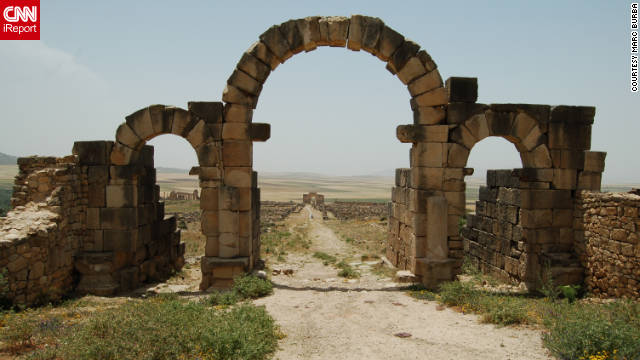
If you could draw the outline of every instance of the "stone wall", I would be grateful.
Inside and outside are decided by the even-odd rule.
[[[87,203],[87,189],[84,176],[80,171],[76,157],[69,156],[64,158],[44,157],[36,157],[22,158],[18,159],[19,173],[15,179],[12,202],[13,208],[5,218],[0,218],[0,268],[7,270],[9,290],[8,297],[12,302],[22,304],[31,304],[36,302],[56,299],[72,290],[74,282],[74,258],[82,247],[86,234],[85,214]]]
[[[585,269],[585,285],[587,290],[592,293],[603,297],[626,297],[640,299],[640,196],[631,194],[617,193],[603,193],[583,191],[576,196],[575,217],[575,229],[576,250]]]
[[[325,207],[327,211],[333,213],[336,218],[341,220],[356,219],[364,220],[365,219],[377,219],[389,217],[390,207],[389,203],[371,202],[349,201],[336,201],[331,203],[327,203]]]

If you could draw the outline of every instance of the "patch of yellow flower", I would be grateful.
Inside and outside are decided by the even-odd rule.
[[[610,353],[606,350],[600,351],[595,354],[589,355],[585,352],[585,356],[580,357],[580,360],[624,360],[617,355],[618,351],[617,349],[614,349],[612,353]]]

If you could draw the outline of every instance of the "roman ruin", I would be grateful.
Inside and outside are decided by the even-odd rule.
[[[35,157],[19,159],[20,173],[16,178],[12,212],[0,220],[0,267],[7,268],[11,299],[17,303],[33,303],[39,295],[58,296],[72,291],[108,295],[131,289],[182,266],[184,250],[174,216],[165,216],[155,179],[152,148],[145,143],[158,135],[171,134],[186,138],[198,156],[199,166],[191,171],[199,177],[202,232],[208,241],[201,261],[202,277],[200,289],[229,286],[235,276],[252,271],[260,257],[260,191],[253,165],[253,142],[269,140],[270,125],[251,121],[267,76],[294,55],[327,46],[366,51],[386,63],[386,69],[408,87],[413,123],[396,127],[399,141],[411,144],[410,169],[397,169],[389,221],[387,257],[397,268],[411,271],[426,286],[433,287],[458,275],[466,253],[483,269],[534,288],[547,263],[563,282],[585,282],[590,291],[609,296],[640,297],[640,217],[640,195],[599,194],[606,153],[590,150],[595,107],[518,104],[476,104],[478,83],[476,78],[452,77],[443,82],[433,58],[422,47],[374,18],[355,14],[350,17],[310,17],[292,20],[270,27],[242,54],[226,85],[220,101],[190,102],[187,109],[162,105],[150,105],[126,117],[111,141],[75,142],[71,155],[63,158]],[[465,212],[465,176],[472,174],[466,163],[475,144],[489,136],[501,137],[512,143],[521,156],[522,169],[491,173],[478,203],[478,212],[461,225]]]

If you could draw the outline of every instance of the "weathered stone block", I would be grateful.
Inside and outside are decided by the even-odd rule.
[[[222,148],[223,162],[224,166],[235,167],[248,167],[252,166],[252,143],[249,141],[224,141]]]
[[[411,182],[412,186],[418,189],[431,190],[441,190],[443,182],[444,170],[443,168],[415,167],[411,169]]]
[[[405,143],[434,142],[446,143],[448,139],[448,133],[449,129],[447,125],[432,125],[428,126],[418,125],[399,125],[397,128],[397,137],[400,141]]]
[[[103,208],[99,210],[100,228],[104,229],[121,230],[129,230],[137,228],[139,224],[138,217],[138,208]]]
[[[103,246],[105,251],[124,252],[133,252],[137,247],[137,237],[138,233],[137,229],[135,230],[103,230]]]
[[[585,190],[600,191],[601,189],[601,172],[594,172],[582,171],[578,173],[578,180],[577,189],[581,190]]]
[[[551,158],[549,151],[545,144],[543,144],[538,146],[533,150],[529,152],[522,152],[521,155],[523,159],[523,163],[528,167],[541,168],[551,168],[553,164]]]
[[[252,175],[252,171],[251,167],[226,167],[224,181],[225,185],[236,187],[251,187]]]
[[[561,105],[552,107],[551,106],[549,122],[552,123],[560,122],[570,124],[575,124],[590,125],[594,123],[595,107],[577,106],[571,106]]]
[[[396,74],[402,70],[409,60],[417,54],[420,49],[420,45],[410,40],[406,39],[396,50],[391,56],[388,63],[387,68],[390,71],[394,74]],[[429,106],[428,104],[423,106]]]
[[[441,87],[426,92],[417,96],[413,97],[410,102],[411,106],[414,110],[419,107],[424,107],[446,105],[449,101],[449,100],[446,88]]]
[[[251,141],[258,141],[262,142],[267,141],[270,137],[270,124],[262,123],[252,123],[250,126],[250,137]]]
[[[189,111],[193,117],[203,120],[206,124],[219,124],[223,122],[223,116],[224,104],[221,102],[199,102],[191,101],[187,103]],[[261,65],[265,66],[264,64]]]
[[[584,151],[584,170],[590,172],[600,172],[600,173],[604,171],[605,164],[606,152]]]
[[[486,119],[489,130],[490,136],[509,136],[512,131],[514,119],[515,117],[513,113],[498,112],[491,110],[485,112]]]
[[[279,29],[286,41],[289,45],[289,49],[292,54],[296,54],[304,50],[304,40],[299,28],[296,20],[290,20],[280,24]]]
[[[224,110],[224,121],[228,123],[250,123],[252,118],[253,113],[253,109],[249,107],[241,105],[233,104],[226,104]]]
[[[472,103],[476,102],[477,98],[477,93],[478,89],[477,78],[451,77],[446,80],[446,84],[445,86],[448,92],[448,95],[451,102],[463,102]]]
[[[210,130],[205,122],[202,120],[198,121],[188,134],[186,137],[187,141],[191,144],[193,148],[197,148],[199,146],[204,143],[213,141]]]
[[[78,141],[74,143],[72,151],[73,155],[78,155],[79,165],[108,165],[111,151],[114,143],[109,141]]]
[[[180,136],[186,136],[198,119],[191,119],[191,113],[183,109],[176,108],[173,112],[173,119],[172,124],[171,133]]]
[[[126,123],[122,123],[118,128],[116,132],[116,140],[125,145],[133,149],[136,149],[144,143],[144,141],[138,137],[132,129]]]
[[[302,37],[303,47],[306,52],[311,51],[317,48],[317,43],[320,39],[319,16],[313,16],[311,17],[307,17],[303,19],[298,19],[296,23],[298,27],[298,30]]]
[[[469,150],[473,147],[478,140],[464,125],[460,125],[456,127],[451,131],[451,137],[450,135],[452,141],[461,145]]]
[[[201,216],[201,225],[202,231],[207,237],[217,235],[219,232],[219,212],[215,210],[209,211],[211,210],[203,210]]]
[[[107,207],[115,208],[132,207],[136,207],[138,204],[137,187],[132,185],[106,185],[106,203]]]
[[[448,148],[447,157],[447,162],[449,167],[462,168],[466,166],[467,160],[470,152],[467,148],[463,146],[456,143],[450,143],[446,144]]]
[[[552,213],[552,209],[530,209],[520,208],[520,214],[521,226],[524,228],[528,228],[532,229],[544,227],[548,227],[552,226],[553,217]]]
[[[266,64],[254,56],[247,52],[245,52],[238,63],[237,68],[246,73],[254,79],[260,83],[264,83],[268,77],[272,69]]]
[[[398,71],[397,75],[401,82],[406,85],[413,81],[413,80],[418,78],[426,74],[426,70],[424,66],[418,57],[411,57],[402,69],[402,70]]]
[[[446,165],[447,159],[446,149],[448,148],[446,143],[438,142],[422,142],[413,144],[411,151],[411,167],[443,167]]]
[[[348,34],[350,19],[346,17],[338,16],[334,16],[330,17],[322,17],[319,22],[321,37],[323,43],[326,35],[326,44],[335,47],[345,47],[347,43]]]
[[[474,115],[468,120],[464,124],[464,125],[474,137],[478,142],[490,135],[488,124],[486,117],[483,113]]]
[[[267,47],[279,60],[282,63],[293,55],[291,51],[290,47],[285,37],[280,30],[280,26],[274,25],[262,34],[259,37],[262,43],[264,43]]]
[[[246,52],[253,56],[259,60],[263,63],[269,66],[272,71],[275,70],[280,63],[280,59],[274,54],[269,49],[263,42],[257,41],[251,45]]]
[[[246,93],[232,85],[227,84],[224,89],[223,94],[222,100],[227,103],[242,105],[255,109],[257,105],[258,97],[250,95]]]
[[[207,142],[202,144],[196,148],[196,152],[198,159],[199,164],[201,167],[201,174],[200,179],[212,179],[215,175],[210,168],[216,167],[219,165],[221,149],[221,142]]]
[[[445,111],[443,107],[418,107],[413,111],[414,125],[437,125],[443,122],[446,117]]]
[[[591,125],[581,125],[572,123],[559,122],[549,123],[549,149],[565,149],[588,150],[590,149],[591,141]]]
[[[577,171],[574,169],[553,169],[553,177],[552,184],[555,189],[576,189],[577,183]]]
[[[408,85],[408,89],[412,97],[417,96],[424,93],[443,86],[442,80],[440,75],[438,71],[432,71],[413,79]],[[422,70],[424,67],[420,62]]]

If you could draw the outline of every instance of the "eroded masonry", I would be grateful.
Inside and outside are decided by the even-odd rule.
[[[585,275],[587,287],[602,294],[638,297],[640,273],[638,235],[638,195],[599,195],[605,153],[589,150],[595,107],[512,104],[477,104],[477,83],[475,78],[450,78],[444,84],[431,56],[422,47],[385,25],[380,19],[358,15],[349,17],[311,17],[288,21],[268,29],[242,56],[227,82],[220,102],[191,102],[186,109],[155,104],[131,114],[117,129],[114,141],[76,142],[72,156],[61,158],[20,158],[13,210],[1,222],[0,266],[7,268],[11,299],[29,304],[42,295],[51,296],[72,291],[107,294],[124,291],[182,266],[184,249],[173,217],[165,217],[153,166],[153,150],[145,142],[163,133],[185,137],[198,155],[199,166],[191,171],[199,176],[202,231],[208,241],[202,259],[202,288],[230,286],[233,277],[252,270],[259,259],[260,242],[259,219],[260,194],[253,166],[253,142],[269,140],[270,125],[251,121],[263,86],[271,72],[297,53],[311,51],[321,46],[344,47],[353,51],[365,51],[379,58],[408,89],[413,123],[397,127],[398,140],[412,144],[409,169],[398,169],[392,196],[387,256],[398,268],[410,270],[428,287],[453,278],[460,270],[465,252],[485,270],[534,287],[547,263],[563,282],[580,282]],[[489,136],[502,137],[514,144],[522,159],[522,169],[498,175],[482,190],[478,213],[468,219],[466,227],[460,228],[460,219],[465,216],[465,176],[473,172],[465,166],[475,143]]]

